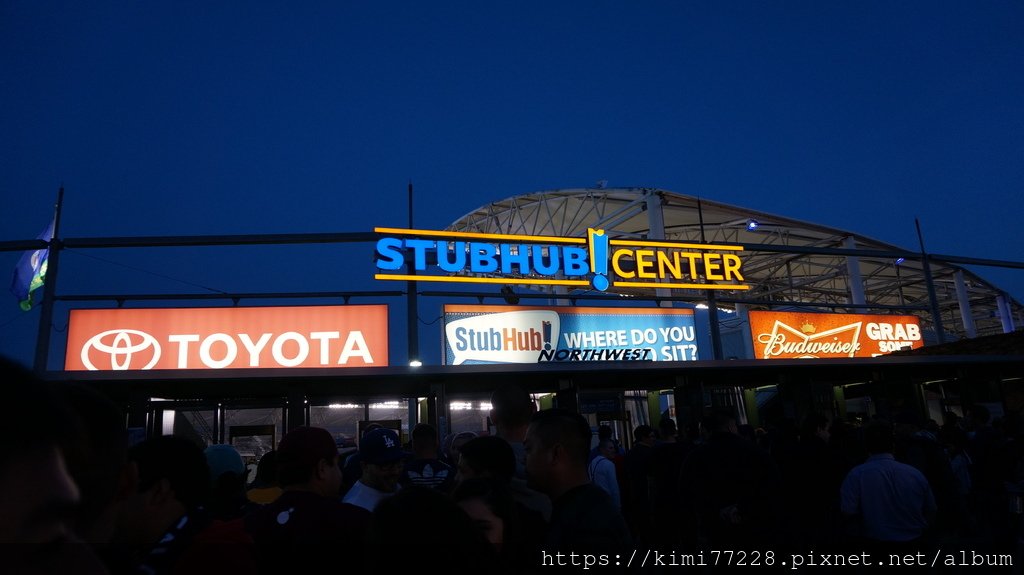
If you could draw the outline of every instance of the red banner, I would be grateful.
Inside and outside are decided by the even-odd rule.
[[[361,305],[354,306],[109,309],[72,310],[70,314],[65,370],[223,369],[243,368],[338,367],[388,366],[387,305]]]

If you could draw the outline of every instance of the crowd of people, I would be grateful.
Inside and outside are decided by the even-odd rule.
[[[345,572],[540,573],[557,553],[604,557],[604,567],[640,548],[688,554],[708,549],[910,553],[950,543],[1018,554],[1024,483],[1023,437],[1010,419],[995,427],[983,406],[974,407],[965,421],[950,414],[941,426],[906,412],[856,425],[810,414],[799,425],[783,422],[758,431],[738,425],[735,411],[713,409],[680,428],[666,413],[656,427],[637,425],[628,450],[609,426],[594,431],[583,415],[560,409],[537,410],[525,390],[510,384],[493,391],[491,398],[494,433],[463,436],[454,450],[429,423],[415,425],[406,446],[395,431],[374,425],[364,431],[355,454],[342,461],[334,435],[322,428],[305,426],[289,430],[274,450],[262,456],[252,482],[240,455],[231,445],[201,446],[183,437],[159,435],[129,446],[123,415],[115,404],[85,385],[45,384],[6,360],[1,367],[12,411],[0,421],[0,555],[0,565],[9,573],[165,574],[314,572],[327,564]]]

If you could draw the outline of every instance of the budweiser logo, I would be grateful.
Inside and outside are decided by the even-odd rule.
[[[857,322],[816,333],[814,327],[807,323],[797,329],[776,319],[770,333],[762,333],[757,336],[757,341],[765,346],[761,357],[767,359],[784,357],[801,358],[813,358],[835,356],[854,357],[860,346],[858,342],[863,322]]]

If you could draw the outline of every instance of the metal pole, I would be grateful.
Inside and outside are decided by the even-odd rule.
[[[961,321],[968,338],[972,339],[977,336],[976,327],[972,314],[969,295],[962,270],[957,270],[954,275],[957,297],[960,310]]]
[[[707,295],[709,318],[713,351],[713,359],[718,360],[723,359],[720,330],[715,290],[709,288]],[[706,242],[701,200],[697,197],[697,204],[699,220],[699,224],[702,244]]]
[[[53,314],[53,307],[56,294],[56,283],[60,251],[59,230],[64,191],[63,184],[59,190],[54,217],[53,234],[49,242],[46,273],[44,278],[43,295],[34,362],[34,371],[41,376],[48,370],[48,355]]]
[[[645,192],[646,198],[646,210],[648,217],[648,239],[653,240],[665,240],[665,228],[662,204],[663,199],[661,195],[649,192]],[[655,293],[657,297],[667,297],[671,295],[669,290],[665,288],[656,288]],[[662,300],[658,302],[658,307],[673,307],[672,301]]]
[[[850,303],[862,305],[866,303],[864,288],[864,284],[860,270],[859,258],[855,256],[846,256],[846,260]],[[852,236],[847,236],[844,241],[844,247],[847,249],[856,249],[856,239]]]
[[[929,298],[930,310],[933,318],[933,322],[939,344],[945,343],[945,336],[932,276],[928,257],[926,253],[919,220],[915,217],[915,224],[919,241],[921,253],[923,270]]]
[[[1014,324],[1012,310],[1009,302],[1008,297],[1005,293],[1001,293],[996,297],[998,313],[1002,323],[1003,333],[1012,333],[1014,330]]]
[[[744,347],[744,359],[757,359],[755,353],[749,319],[749,310],[747,304],[739,303],[735,305],[737,316],[740,320],[740,324],[742,327],[742,331]]]
[[[408,362],[420,361],[418,337],[418,315],[417,282],[410,280],[407,284],[407,322]],[[413,216],[413,186],[411,180],[408,185],[408,229],[414,229]],[[407,275],[416,275],[415,262],[407,257]]]

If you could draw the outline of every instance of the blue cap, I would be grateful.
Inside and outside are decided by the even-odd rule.
[[[232,445],[222,444],[208,446],[204,452],[209,469],[211,482],[216,482],[221,475],[229,472],[239,475],[246,473],[246,467],[239,452]]]
[[[362,461],[372,464],[383,465],[404,459],[408,456],[403,450],[399,437],[394,430],[383,428],[377,428],[364,435],[360,441],[359,452]]]

